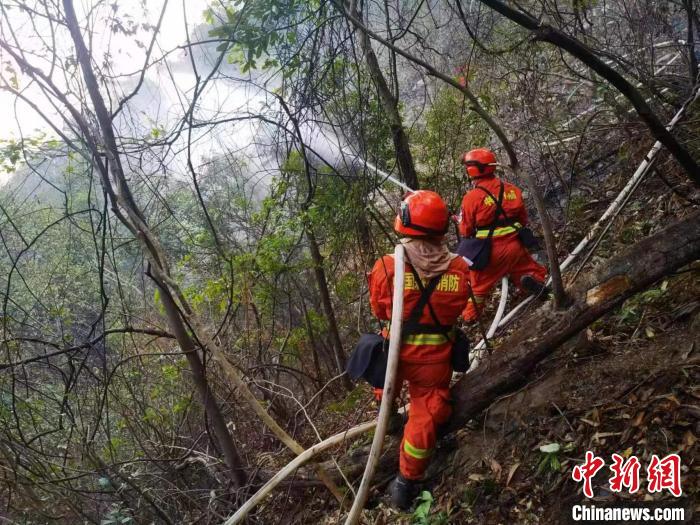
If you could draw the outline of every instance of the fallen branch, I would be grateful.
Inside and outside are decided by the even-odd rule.
[[[371,430],[376,427],[377,422],[374,421],[365,423],[333,436],[321,442],[306,450],[295,458],[275,475],[248,500],[241,506],[235,514],[225,521],[223,525],[233,525],[241,522],[254,507],[278,485],[298,468],[315,456],[345,441],[353,438]]]

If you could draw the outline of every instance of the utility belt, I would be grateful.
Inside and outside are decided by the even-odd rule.
[[[417,345],[436,346],[454,342],[456,333],[456,328],[452,325],[441,325],[415,324],[402,327],[402,343],[405,344]],[[389,323],[385,323],[385,327],[386,337],[389,338]]]

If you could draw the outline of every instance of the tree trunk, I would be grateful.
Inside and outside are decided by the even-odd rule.
[[[693,0],[684,0],[683,3],[687,13],[687,41],[688,51],[689,73],[690,88],[692,89],[696,82],[700,81],[698,78],[698,65],[695,52],[695,44],[694,40],[695,36],[694,31],[694,7]]]
[[[342,374],[345,369],[346,360],[340,336],[327,282],[325,271],[323,265],[323,258],[319,249],[318,243],[311,227],[307,225],[305,228],[310,251],[314,268],[314,273],[321,298],[322,306],[328,322],[333,354],[338,374]],[[352,386],[346,376],[344,383],[350,390]]]
[[[534,178],[527,171],[520,168],[517,158],[513,155],[510,159],[511,165],[514,169],[517,179],[523,178],[533,195],[533,199],[541,222],[544,238],[546,251],[549,264],[549,271],[552,282],[552,288],[554,296],[554,304],[555,308],[561,308],[567,306],[568,300],[563,284],[553,231],[542,193]]]
[[[219,446],[223,453],[225,462],[229,470],[229,476],[237,487],[243,487],[247,480],[246,472],[241,458],[229,432],[222,414],[207,381],[205,368],[197,351],[197,347],[189,335],[175,303],[169,291],[160,283],[156,281],[161,293],[161,298],[171,329],[177,340],[181,350],[187,359],[197,391],[201,398]]]
[[[415,190],[419,189],[419,183],[408,139],[398,107],[398,100],[391,91],[373,50],[369,37],[362,27],[355,26],[359,29],[358,33],[366,64],[370,75],[377,89],[381,105],[387,116],[392,134],[397,164],[401,180],[411,188]],[[363,19],[358,10],[355,2],[351,2],[350,10],[359,21]]]
[[[212,423],[213,429],[229,470],[229,477],[237,488],[245,485],[247,478],[241,458],[229,433],[224,419],[207,382],[204,368],[193,341],[188,333],[169,288],[163,280],[168,274],[167,262],[155,238],[151,235],[150,230],[131,193],[121,164],[110,113],[108,112],[92,67],[90,55],[84,41],[71,0],[63,0],[66,22],[76,49],[77,56],[89,94],[97,116],[112,174],[118,193],[113,205],[116,210],[120,205],[126,211],[127,217],[119,216],[125,224],[143,242],[158,273],[156,280],[171,328],[190,366],[196,387],[203,401],[206,412]],[[105,180],[106,190],[110,185],[109,180]]]

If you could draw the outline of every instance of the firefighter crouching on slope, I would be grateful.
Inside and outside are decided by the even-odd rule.
[[[473,292],[478,305],[474,305],[471,298],[462,316],[466,322],[475,321],[478,317],[477,306],[481,307],[490,291],[504,276],[509,275],[512,282],[520,289],[545,299],[548,294],[544,285],[546,273],[546,268],[535,261],[521,241],[518,231],[527,225],[528,219],[520,188],[495,176],[496,157],[489,149],[479,148],[463,154],[462,159],[468,177],[473,181],[474,187],[464,195],[458,223],[460,237],[474,237],[484,239],[491,237],[491,254],[486,267],[480,270],[470,269],[470,280]]]
[[[454,334],[454,325],[466,304],[468,293],[468,267],[464,259],[448,251],[444,239],[449,223],[448,209],[442,198],[435,192],[422,190],[411,193],[403,199],[394,227],[401,236],[406,256],[403,317],[402,344],[400,351],[396,391],[400,393],[402,381],[407,381],[410,400],[410,409],[400,448],[400,472],[390,487],[391,504],[404,510],[408,508],[417,494],[418,483],[424,472],[436,442],[438,425],[446,423],[451,414],[449,386],[452,374],[450,329]],[[385,255],[376,262],[369,276],[370,305],[375,316],[381,320],[391,321],[394,269],[394,255]],[[421,314],[419,302],[424,291],[432,289],[427,295],[428,301]],[[382,332],[388,338],[386,326]],[[417,325],[410,320],[417,319]]]

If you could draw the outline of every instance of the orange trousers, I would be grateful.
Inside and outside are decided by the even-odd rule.
[[[527,250],[521,243],[516,235],[510,234],[507,238],[493,238],[491,258],[487,267],[481,271],[470,270],[470,281],[477,303],[483,304],[490,291],[504,276],[509,275],[511,281],[520,289],[522,277],[528,275],[540,283],[544,283],[546,275],[546,268],[535,261]],[[461,317],[466,321],[476,320],[479,315],[471,297]]]
[[[452,372],[450,362],[428,364],[410,363],[400,361],[398,375],[399,386],[407,380],[410,402],[408,420],[405,427],[400,449],[400,471],[404,478],[414,480],[422,478],[437,439],[437,426],[447,422],[451,414],[450,394],[449,389]],[[381,395],[381,389],[375,389],[375,396],[379,399]]]

